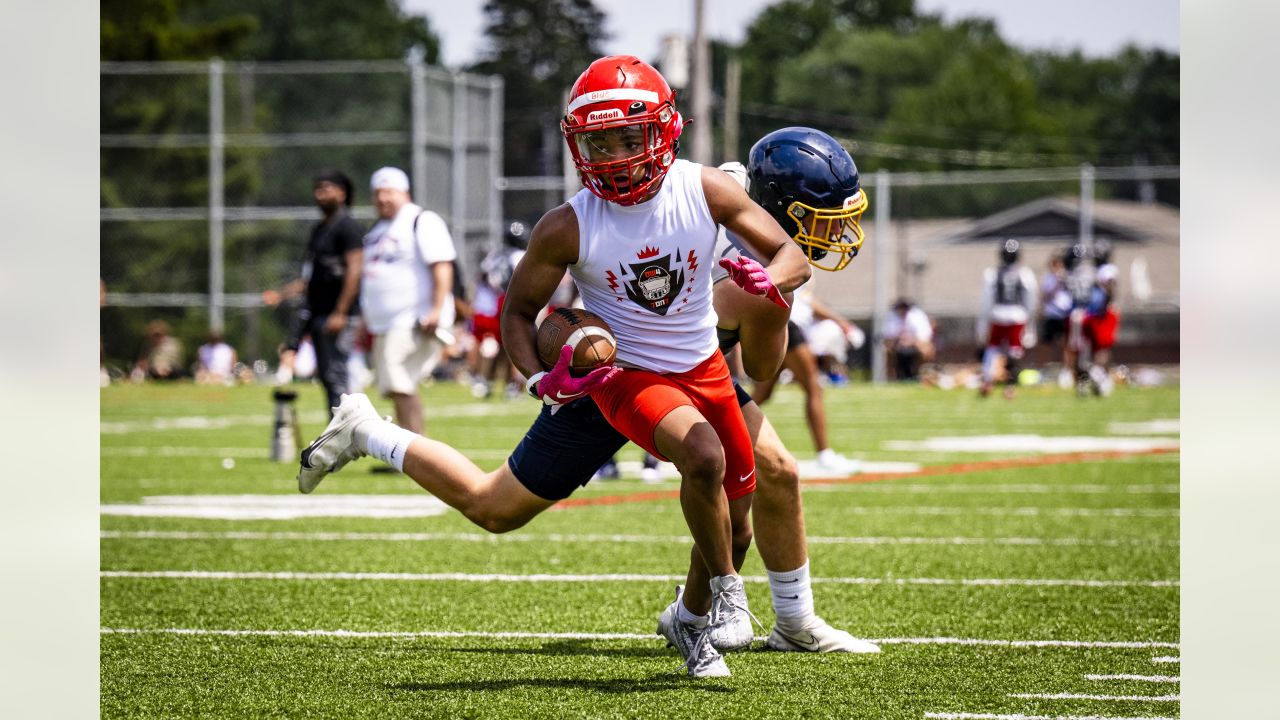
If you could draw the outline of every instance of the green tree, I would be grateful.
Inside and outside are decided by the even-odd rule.
[[[504,172],[509,175],[558,174],[556,161],[562,141],[557,128],[565,93],[588,64],[604,54],[599,47],[605,38],[604,15],[591,0],[489,0],[484,6],[488,44],[483,59],[470,68],[475,72],[501,75],[504,79]]]

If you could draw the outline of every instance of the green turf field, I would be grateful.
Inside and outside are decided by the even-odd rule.
[[[1104,401],[1046,388],[1025,389],[1015,401],[913,387],[828,389],[828,412],[834,449],[868,462],[919,463],[921,472],[889,477],[869,468],[868,481],[814,484],[804,493],[817,609],[830,623],[882,644],[879,656],[822,656],[754,651],[727,656],[732,678],[691,682],[653,629],[687,563],[689,543],[677,500],[628,497],[656,489],[634,478],[594,483],[574,496],[613,501],[551,510],[514,534],[492,537],[441,507],[404,476],[371,473],[366,459],[327,479],[312,496],[296,493],[295,466],[267,462],[272,410],[269,387],[109,386],[101,394],[101,704],[103,717],[471,717],[852,718],[1178,717],[1179,454],[1166,448],[1177,438],[1178,389],[1121,389]],[[429,434],[462,450],[486,470],[502,462],[538,410],[533,401],[473,401],[464,388],[438,385],[425,389]],[[765,411],[801,460],[813,457],[798,389],[783,386]],[[743,570],[753,610],[768,627],[773,616],[759,558],[753,552]],[[303,431],[315,436],[327,421],[318,387],[299,386]],[[1112,448],[1124,437],[1132,451],[1163,440],[1163,452],[1073,455],[1093,442]],[[204,517],[212,509],[258,513],[251,520]],[[336,506],[340,516],[281,517]],[[988,452],[964,452],[960,435]],[[639,459],[632,445],[621,459]]]

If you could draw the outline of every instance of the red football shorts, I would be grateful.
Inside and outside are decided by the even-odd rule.
[[[1086,315],[1083,321],[1083,330],[1085,335],[1090,341],[1095,350],[1107,349],[1113,347],[1118,324],[1118,315],[1113,308],[1109,307],[1103,315]]]
[[[501,342],[500,321],[499,316],[477,315],[472,316],[472,333],[477,340],[482,340],[486,337],[491,337],[500,343]]]
[[[752,444],[723,355],[718,350],[696,367],[684,373],[663,375],[641,370],[627,368],[601,388],[592,393],[592,397],[610,424],[630,440],[657,457],[666,460],[657,450],[654,437],[657,426],[671,412],[680,406],[691,406],[706,418],[716,432],[724,449],[726,464],[724,486],[727,497],[732,500],[748,495],[755,490],[755,470]]]
[[[989,328],[989,334],[987,343],[988,347],[1002,347],[1007,343],[1010,348],[1021,349],[1025,323],[1009,325],[991,324]]]

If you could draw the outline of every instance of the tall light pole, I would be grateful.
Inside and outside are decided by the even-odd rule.
[[[712,162],[710,82],[710,55],[708,42],[705,35],[705,0],[694,0],[694,53],[692,87],[691,117],[694,121],[692,125],[691,161],[709,166]]]

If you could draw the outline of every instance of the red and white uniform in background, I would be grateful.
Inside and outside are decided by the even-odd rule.
[[[652,433],[661,419],[675,407],[691,405],[713,424],[726,454],[726,492],[731,500],[750,493],[755,487],[753,451],[725,362],[718,348],[711,279],[718,227],[711,216],[701,182],[702,166],[678,159],[673,164],[656,194],[648,201],[628,206],[606,201],[584,189],[569,200],[579,222],[579,260],[569,268],[587,309],[605,318],[617,340],[617,364],[624,372],[591,395],[615,429],[660,458]]]
[[[1095,296],[1085,310],[1082,321],[1082,334],[1090,343],[1094,351],[1108,349],[1114,346],[1118,323],[1118,316],[1110,290],[1119,273],[1118,267],[1112,263],[1106,263],[1097,268],[1095,276]]]
[[[1016,264],[985,270],[982,302],[978,320],[977,341],[989,348],[1008,348],[1009,353],[1016,358],[1022,356],[1023,348],[1035,346],[1034,325],[1028,330],[1038,304],[1038,288],[1034,272],[1027,267]]]

